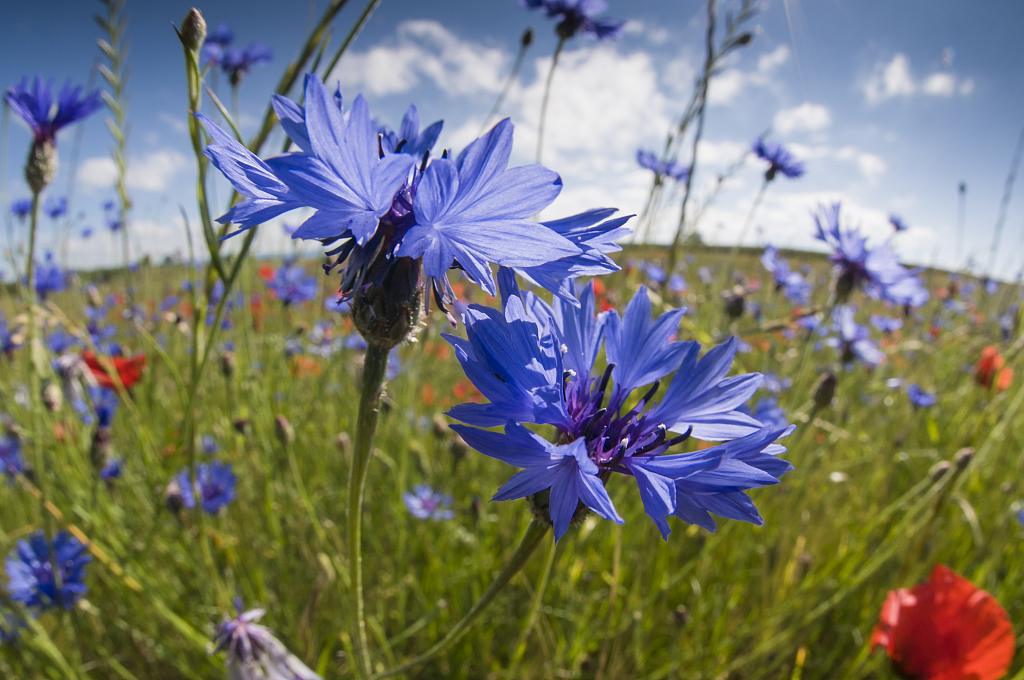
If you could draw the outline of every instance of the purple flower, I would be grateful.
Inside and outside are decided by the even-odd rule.
[[[253,43],[243,49],[237,48],[231,48],[223,49],[212,61],[216,61],[227,76],[231,85],[237,85],[250,70],[254,66],[271,61],[272,57],[272,51],[268,46],[257,43]]]
[[[429,485],[421,484],[414,487],[411,492],[403,494],[403,500],[410,513],[418,519],[429,519],[437,521],[448,520],[454,516],[451,507],[451,498],[444,494],[434,491]]]
[[[897,256],[887,242],[873,248],[869,247],[866,239],[857,228],[845,228],[841,226],[839,202],[827,207],[821,206],[814,218],[816,226],[816,239],[831,247],[833,251],[831,258],[836,272],[835,294],[839,302],[845,302],[854,290],[862,287],[872,296],[895,304],[917,306],[927,301],[929,295],[916,272],[911,271],[900,265]]]
[[[33,133],[36,144],[52,143],[61,129],[85,118],[103,106],[99,91],[84,93],[81,87],[66,82],[54,98],[54,83],[36,77],[29,81],[26,77],[18,84],[7,89],[5,99],[10,108],[26,122]]]
[[[234,499],[237,479],[233,471],[231,464],[216,461],[197,465],[195,484],[191,483],[188,469],[183,469],[175,478],[181,494],[181,499],[184,507],[191,508],[195,507],[197,491],[202,509],[207,513],[213,515],[217,514]]]
[[[795,304],[808,304],[810,297],[813,288],[800,273],[790,269],[788,262],[779,255],[777,249],[772,246],[767,246],[761,258],[761,263],[772,276],[775,282],[776,291],[781,291],[789,301]]]
[[[36,531],[26,539],[18,542],[14,551],[7,557],[5,565],[8,579],[8,591],[11,599],[38,610],[43,610],[55,607],[71,609],[86,591],[85,578],[85,567],[91,560],[84,545],[66,531],[59,532],[51,543],[42,531]],[[59,570],[59,579],[55,576],[54,567]]]
[[[279,300],[286,306],[297,304],[311,300],[317,296],[319,289],[317,278],[306,273],[302,266],[291,260],[286,260],[276,271],[272,279],[266,283]]]
[[[805,172],[805,166],[792,153],[779,143],[773,143],[766,141],[763,137],[759,137],[755,142],[752,148],[757,157],[769,164],[765,172],[765,180],[770,182],[780,173],[787,178],[794,179],[801,177]]]
[[[46,252],[43,262],[37,262],[35,268],[34,287],[40,299],[45,300],[50,294],[66,290],[68,283],[68,274],[61,269],[54,259],[52,252]]]
[[[699,357],[699,344],[672,340],[684,310],[671,310],[653,320],[646,290],[641,288],[621,318],[615,311],[595,318],[593,287],[582,289],[579,307],[560,299],[552,306],[528,292],[519,291],[510,272],[502,272],[503,312],[472,304],[464,315],[467,340],[447,336],[467,376],[489,402],[456,405],[448,414],[466,424],[452,426],[473,449],[523,469],[496,493],[495,501],[533,496],[546,505],[557,539],[564,535],[581,504],[607,520],[623,522],[604,487],[612,472],[634,478],[648,514],[667,538],[670,514],[713,531],[711,514],[758,523],[762,520],[744,490],[776,483],[791,466],[776,456],[785,450],[773,442],[790,430],[770,430],[738,409],[756,390],[761,378],[757,373],[726,378],[737,347],[733,339]],[[691,436],[727,443],[691,453],[669,453]],[[557,443],[551,443],[522,424],[554,425]],[[602,370],[596,365],[603,346],[607,364]],[[504,433],[478,429],[504,425]],[[667,384],[660,402],[653,401],[663,384]]]
[[[870,318],[871,324],[880,331],[888,335],[897,332],[902,328],[903,322],[900,318],[874,314]]]
[[[663,160],[658,157],[654,152],[647,150],[637,150],[636,155],[637,163],[642,167],[652,171],[658,177],[667,177],[676,181],[681,182],[685,181],[689,174],[689,167],[681,163],[667,159]]]
[[[599,16],[607,9],[607,2],[603,0],[519,0],[526,9],[542,9],[548,17],[557,18],[556,31],[560,38],[569,39],[581,32],[592,35],[599,39],[609,39],[617,37],[626,22]]]
[[[31,214],[32,208],[32,198],[22,198],[12,201],[10,208],[11,210],[11,214],[19,220],[23,220]]]
[[[899,215],[893,214],[889,214],[889,222],[895,232],[901,232],[906,231],[909,227],[903,219]]]
[[[112,484],[114,480],[118,479],[122,476],[123,470],[124,460],[120,458],[112,458],[104,464],[99,473],[100,479],[108,484]]]
[[[833,324],[838,336],[829,339],[829,344],[838,349],[843,363],[849,364],[857,360],[870,367],[877,366],[885,360],[885,355],[870,338],[870,334],[867,328],[856,323],[854,309],[850,306],[837,307],[834,313]]]
[[[65,197],[49,198],[45,204],[44,211],[50,219],[57,219],[65,215],[66,215],[68,206],[67,200]]]
[[[321,678],[298,659],[276,638],[270,629],[257,623],[266,614],[264,609],[254,609],[242,612],[242,602],[236,601],[237,614],[234,618],[226,619],[219,625],[213,639],[214,651],[226,651],[228,677],[234,680],[321,680]]]
[[[776,398],[772,397],[765,397],[759,400],[751,415],[757,420],[761,422],[767,427],[773,429],[782,429],[788,427],[790,423],[787,418],[783,409],[779,406]]]
[[[608,220],[608,211],[594,211],[548,223],[537,223],[531,218],[551,203],[561,190],[560,176],[540,166],[507,168],[512,146],[512,125],[506,118],[455,158],[437,157],[424,167],[405,153],[383,153],[365,99],[357,97],[345,118],[339,96],[332,96],[314,75],[306,78],[305,107],[278,96],[273,102],[283,127],[300,151],[262,161],[207,119],[202,119],[213,141],[205,153],[245,198],[218,220],[249,228],[297,208],[312,208],[316,212],[297,229],[293,237],[316,240],[333,248],[328,254],[335,259],[329,269],[342,268],[341,295],[345,299],[357,291],[395,279],[415,278],[418,267],[431,281],[436,299],[449,303],[454,297],[446,275],[453,266],[490,293],[496,292],[490,268],[491,263],[513,268],[551,290],[565,289],[564,279],[614,269],[606,255],[617,248],[610,239],[619,237],[622,220]]]
[[[917,384],[913,383],[907,386],[907,393],[908,397],[915,408],[928,408],[937,404],[937,398],[935,393],[926,391]]]
[[[16,477],[24,471],[24,462],[22,456],[20,441],[16,435],[8,433],[0,437],[0,468],[7,476],[9,481],[13,481]]]

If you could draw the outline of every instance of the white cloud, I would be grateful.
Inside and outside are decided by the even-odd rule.
[[[126,180],[129,189],[156,192],[164,191],[177,173],[185,167],[186,159],[184,155],[177,151],[168,148],[151,152],[143,156],[130,158],[128,162],[128,172]],[[102,188],[111,188],[116,180],[117,170],[113,160],[108,157],[91,157],[84,160],[78,170],[78,181],[87,187]]]
[[[751,87],[766,87],[772,83],[776,71],[789,60],[790,54],[789,48],[783,44],[760,56],[755,69],[747,70],[732,68],[723,71],[712,78],[709,90],[708,101],[711,106],[732,104],[740,93]]]
[[[412,20],[399,23],[395,40],[381,43],[366,50],[347,55],[328,81],[340,79],[346,90],[351,86],[370,95],[387,95],[407,92],[424,80],[432,81],[438,89],[452,95],[467,95],[479,93],[496,93],[501,87],[506,75],[506,53],[503,49],[462,40],[438,22],[430,20]]]
[[[865,178],[870,182],[876,182],[887,170],[888,166],[884,159],[873,153],[864,151],[852,146],[845,146],[835,151],[835,157],[840,160],[853,162]]]
[[[890,61],[877,63],[861,87],[867,102],[873,105],[894,97],[908,97],[917,94],[938,97],[951,97],[957,94],[964,96],[970,95],[974,88],[974,81],[969,78],[962,79],[948,71],[936,71],[926,76],[919,81],[914,78],[909,59],[904,53],[896,53]]]
[[[805,102],[795,107],[781,110],[774,116],[773,127],[777,132],[784,135],[796,132],[817,132],[829,127],[831,123],[831,117],[828,108],[822,105],[809,102]]]

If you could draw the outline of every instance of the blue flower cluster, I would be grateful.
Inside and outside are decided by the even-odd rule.
[[[671,310],[652,320],[647,290],[641,287],[621,317],[614,310],[595,318],[593,287],[583,288],[579,306],[557,299],[553,307],[531,293],[519,291],[510,272],[502,271],[503,312],[472,304],[464,314],[467,340],[446,335],[468,377],[489,402],[455,406],[448,415],[467,424],[452,426],[472,448],[523,469],[496,493],[495,500],[546,496],[547,510],[557,538],[563,537],[581,504],[607,520],[622,522],[604,486],[613,473],[635,479],[646,511],[667,538],[670,515],[714,531],[713,515],[761,524],[761,518],[745,490],[776,483],[792,466],[777,456],[786,450],[774,442],[789,433],[790,428],[769,428],[740,409],[762,382],[759,373],[727,377],[738,345],[734,338],[701,356],[698,343],[672,340],[684,310]],[[690,436],[724,443],[694,452],[671,453]],[[554,426],[556,435],[552,443],[523,424]],[[602,370],[597,366],[602,347],[608,363]],[[480,429],[503,425],[503,432]],[[653,400],[665,384],[662,399]]]

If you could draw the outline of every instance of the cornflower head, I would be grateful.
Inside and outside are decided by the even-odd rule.
[[[421,484],[416,486],[409,492],[403,494],[403,500],[411,515],[419,519],[429,519],[437,521],[450,519],[454,516],[451,508],[452,498],[434,490],[429,485]]]
[[[584,506],[605,519],[623,523],[606,490],[606,483],[617,474],[635,479],[645,510],[666,538],[670,515],[712,531],[716,526],[711,514],[761,524],[762,520],[745,490],[776,483],[792,466],[777,456],[786,450],[775,442],[792,428],[770,428],[739,410],[758,387],[762,377],[756,373],[727,377],[738,345],[733,338],[701,356],[697,342],[673,340],[684,310],[673,309],[652,320],[647,290],[641,287],[621,317],[614,309],[595,318],[593,287],[583,288],[579,307],[559,298],[552,306],[528,292],[519,292],[510,273],[503,272],[503,311],[471,304],[464,315],[467,339],[446,336],[468,377],[488,401],[456,405],[448,414],[466,425],[452,426],[472,448],[522,469],[495,494],[495,501],[531,497],[537,514],[547,515],[559,540]],[[699,451],[676,452],[690,436],[723,443]],[[527,428],[527,424],[553,426],[553,441]],[[607,362],[603,368],[597,365],[602,346]],[[480,429],[503,425],[503,432]]]
[[[20,221],[25,219],[30,215],[32,208],[32,198],[21,198],[13,200],[10,207],[12,215]]]
[[[37,262],[35,270],[34,287],[40,299],[45,300],[50,294],[66,290],[68,283],[68,274],[58,266],[52,252],[46,252],[43,262]]]
[[[802,274],[791,269],[788,262],[780,256],[776,248],[769,245],[765,249],[761,257],[761,263],[772,276],[775,283],[775,289],[782,292],[789,301],[795,304],[805,304],[809,303],[812,287]]]
[[[780,173],[791,180],[801,177],[805,172],[805,165],[780,143],[772,143],[760,136],[751,147],[757,157],[768,164],[764,177],[766,182],[771,182]]]
[[[196,465],[196,474],[194,484],[191,479],[187,468],[181,470],[174,480],[181,495],[181,503],[188,509],[195,507],[197,494],[203,511],[214,516],[234,499],[237,479],[230,464],[217,461]]]
[[[557,19],[556,32],[561,39],[569,39],[580,33],[589,34],[601,40],[616,38],[624,26],[625,21],[599,16],[607,10],[607,0],[520,0],[522,6],[530,10],[540,9],[550,18]]]
[[[56,172],[58,160],[56,146],[56,136],[60,130],[91,115],[103,105],[99,92],[84,93],[81,87],[66,83],[55,95],[53,82],[36,77],[31,80],[23,78],[21,82],[8,88],[4,98],[11,108],[29,127],[33,134],[33,140],[25,167],[25,177],[33,193],[39,193],[51,182]]]
[[[301,207],[315,210],[292,237],[318,241],[329,248],[326,271],[341,270],[340,298],[353,300],[353,318],[361,334],[373,343],[390,347],[404,339],[415,321],[426,283],[442,310],[454,302],[455,295],[446,275],[453,267],[491,294],[496,293],[490,265],[510,267],[528,280],[571,299],[570,278],[618,270],[607,254],[617,250],[626,217],[612,218],[613,209],[593,210],[563,219],[539,223],[531,219],[554,200],[562,188],[559,175],[539,165],[508,168],[514,128],[507,118],[452,159],[447,153],[431,160],[426,150],[420,158],[402,152],[402,139],[395,146],[399,153],[388,153],[361,95],[345,113],[340,94],[331,95],[316,76],[306,76],[304,106],[277,95],[273,106],[297,151],[263,161],[210,121],[200,115],[212,141],[205,154],[245,198],[217,220],[247,229]]]
[[[268,287],[285,306],[302,303],[316,298],[319,286],[317,278],[307,273],[302,266],[291,260],[286,260],[276,271],[272,279],[267,282]]]
[[[871,338],[869,330],[855,321],[855,309],[850,306],[843,306],[835,309],[833,316],[833,327],[837,335],[828,339],[828,344],[839,351],[841,361],[845,364],[850,364],[857,360],[870,367],[877,366],[885,360],[885,356]]]
[[[653,171],[657,177],[666,177],[677,182],[684,182],[689,174],[689,167],[676,161],[660,159],[654,152],[647,150],[637,150],[636,155],[637,162],[641,167]]]
[[[57,219],[67,214],[68,204],[66,197],[55,197],[47,200],[44,206],[44,211],[50,219]]]
[[[906,231],[909,227],[905,221],[902,217],[896,214],[890,214],[888,219],[890,224],[895,232],[901,232]]]
[[[222,70],[228,78],[231,85],[236,86],[240,83],[243,76],[247,74],[253,66],[270,62],[272,58],[272,51],[268,46],[258,43],[253,43],[244,48],[228,48],[223,50],[219,57],[218,62]]]
[[[937,404],[937,397],[935,393],[926,391],[919,384],[914,383],[907,385],[907,395],[912,404],[916,408],[928,408]]]
[[[903,325],[902,319],[895,317],[891,317],[882,315],[872,314],[870,318],[871,324],[880,331],[888,335],[892,334],[900,330]]]
[[[22,457],[21,442],[15,433],[9,431],[0,437],[0,468],[7,477],[9,481],[13,482],[16,477],[24,471],[25,467],[24,461]]]
[[[750,412],[753,417],[763,423],[766,427],[773,428],[786,428],[790,424],[783,409],[779,406],[778,401],[775,397],[767,396],[760,399],[757,404]]]
[[[828,245],[833,251],[831,257],[836,275],[834,292],[836,301],[843,304],[855,289],[864,289],[870,296],[900,305],[919,306],[928,300],[928,294],[916,273],[903,267],[889,244],[884,243],[871,248],[857,227],[842,227],[840,215],[841,204],[835,203],[829,206],[821,206],[814,217],[816,228],[816,239]]]
[[[85,578],[85,567],[91,560],[86,548],[80,541],[66,531],[59,532],[51,543],[42,531],[36,531],[26,539],[20,540],[5,562],[10,598],[27,606],[40,610],[58,607],[70,610],[86,591]],[[59,579],[54,572],[54,566],[59,570]]]
[[[421,131],[418,110],[415,105],[410,105],[404,114],[398,133],[386,127],[380,127],[381,147],[385,153],[403,153],[409,155],[418,160],[423,158],[431,152],[443,127],[443,121],[435,121]]]
[[[265,614],[265,609],[253,609],[243,612],[241,602],[236,600],[236,615],[223,621],[218,627],[214,637],[211,652],[225,651],[229,680],[321,680],[320,676],[315,673],[290,652],[282,642],[277,639],[269,628],[257,623]]]

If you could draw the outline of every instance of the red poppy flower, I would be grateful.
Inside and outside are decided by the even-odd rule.
[[[146,355],[140,355],[133,357],[108,357],[103,363],[92,351],[84,351],[82,358],[101,387],[115,389],[117,382],[108,372],[106,367],[112,363],[123,385],[126,389],[130,388],[140,380],[146,364]]]
[[[889,592],[872,636],[872,646],[884,648],[898,670],[906,676],[923,680],[995,680],[1005,675],[1011,663],[1015,647],[1014,633],[1006,612],[993,597],[943,565],[936,565],[928,582],[909,588]]]
[[[975,378],[979,385],[988,388],[994,387],[999,391],[1006,391],[1012,382],[1013,372],[1012,368],[1005,366],[1005,360],[996,347],[991,345],[983,349],[975,370]]]
[[[275,268],[268,264],[264,264],[259,267],[258,272],[258,276],[265,281],[269,281],[273,279],[275,274]]]

